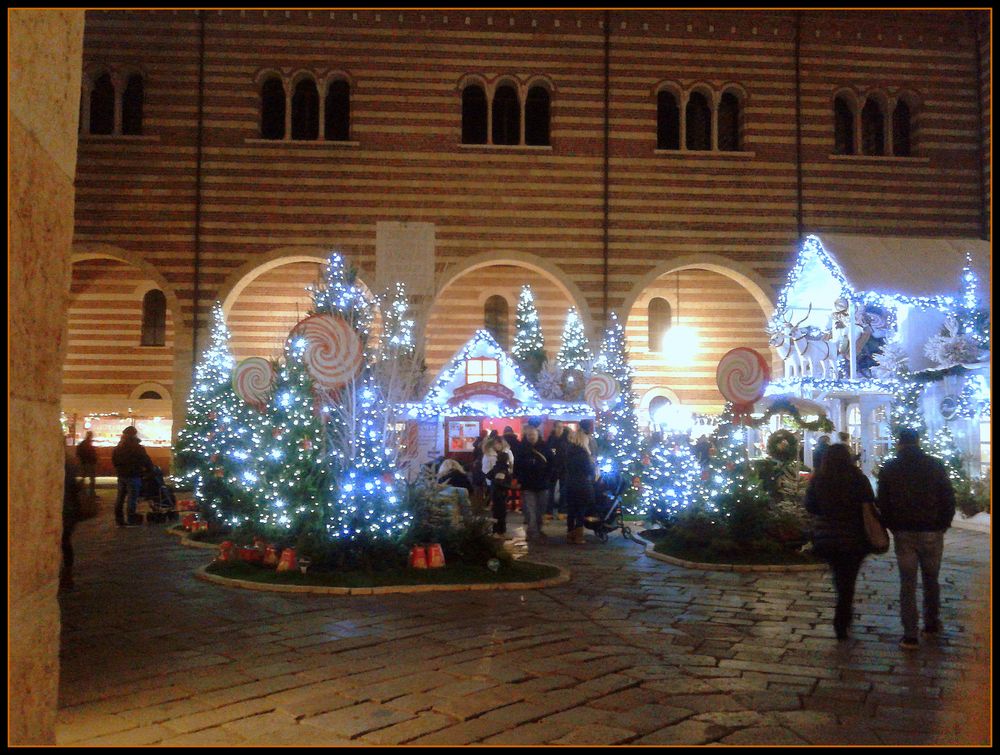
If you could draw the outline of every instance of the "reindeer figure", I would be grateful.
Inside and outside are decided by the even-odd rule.
[[[806,314],[797,324],[787,318],[777,325],[769,326],[768,331],[770,344],[778,350],[785,364],[786,376],[796,378],[813,377],[836,378],[836,352],[831,342],[832,332],[825,332],[814,326],[801,327],[809,317],[812,309],[811,303]]]

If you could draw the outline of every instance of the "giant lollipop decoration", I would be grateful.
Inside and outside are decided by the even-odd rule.
[[[726,399],[732,403],[735,414],[746,414],[754,403],[763,396],[765,388],[770,378],[770,371],[766,360],[760,353],[753,349],[742,347],[730,350],[720,360],[717,370],[717,383],[720,391]]]
[[[310,374],[318,386],[328,391],[335,391],[357,376],[361,369],[363,360],[361,343],[357,334],[344,319],[330,314],[318,314],[306,318],[298,323],[291,331],[288,339],[305,338],[307,343],[304,355],[304,362]]]
[[[587,404],[599,412],[604,403],[612,401],[618,394],[619,387],[617,381],[611,376],[601,373],[595,373],[587,380],[584,392],[584,397]]]
[[[262,411],[265,405],[275,377],[274,369],[268,360],[258,357],[251,357],[238,363],[233,371],[232,382],[233,387],[238,396],[248,404]]]

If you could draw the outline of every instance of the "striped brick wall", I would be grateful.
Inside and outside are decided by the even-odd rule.
[[[167,314],[165,347],[140,346],[142,330],[142,300],[145,292],[157,286],[134,267],[113,260],[93,259],[75,263],[72,267],[72,279],[68,312],[68,340],[63,372],[63,393],[70,396],[93,396],[105,399],[127,399],[136,387],[144,383],[157,383],[172,391],[174,348],[174,322],[168,307]]]
[[[765,11],[626,11],[611,13],[609,275],[603,261],[604,33],[602,11],[448,11],[210,11],[204,15],[205,74],[199,276],[201,325],[221,288],[236,269],[278,250],[338,249],[374,280],[375,224],[381,220],[434,222],[437,276],[476,254],[535,254],[581,291],[593,322],[601,322],[606,288],[609,308],[620,310],[638,279],[673,259],[708,254],[749,268],[777,287],[795,254],[798,204],[795,131],[795,13]],[[907,235],[979,236],[981,204],[978,105],[975,47],[971,26],[962,12],[805,12],[800,16],[803,152],[804,230]],[[187,329],[191,327],[195,270],[194,239],[199,19],[186,11],[90,11],[85,32],[85,66],[139,64],[147,77],[144,137],[81,137],[77,183],[76,241],[111,244],[143,257],[175,287]],[[257,74],[270,68],[284,74],[341,72],[352,80],[350,144],[259,141]],[[487,78],[544,76],[553,84],[551,148],[462,146],[458,81],[471,72]],[[746,93],[742,153],[658,153],[655,149],[655,88],[664,80],[713,90],[735,83]],[[838,87],[913,90],[919,97],[915,156],[909,159],[832,157],[832,98]],[[443,362],[464,339],[456,332],[441,340],[431,328],[427,344],[429,365]],[[248,300],[238,317],[266,322],[275,308]]]
[[[662,276],[649,286],[633,308],[626,325],[631,363],[635,371],[634,388],[639,399],[652,388],[668,388],[676,394],[680,402],[702,412],[721,411],[725,402],[716,386],[716,369],[720,358],[731,349],[739,347],[754,348],[769,359],[770,351],[764,329],[766,318],[759,304],[741,285],[719,273],[702,270],[685,270]],[[679,323],[696,329],[698,334],[698,351],[693,364],[687,367],[669,367],[662,349],[657,345],[650,350],[648,323],[648,308],[650,300],[660,296],[670,303],[674,324]]]

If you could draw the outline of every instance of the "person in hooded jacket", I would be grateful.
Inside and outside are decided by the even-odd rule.
[[[138,432],[134,426],[128,426],[123,431],[119,442],[112,454],[112,461],[118,477],[118,491],[114,511],[116,523],[120,526],[131,526],[135,523],[138,498],[140,494],[143,474],[152,469],[153,463],[139,440]],[[127,495],[128,500],[126,517],[124,506]]]
[[[838,640],[847,639],[853,616],[853,604],[856,580],[864,559],[872,551],[864,529],[862,503],[876,501],[870,481],[853,462],[849,449],[842,445],[831,445],[825,451],[820,469],[811,480],[806,493],[805,509],[814,516],[812,533],[814,552],[829,563],[837,596],[834,620],[834,629]]]

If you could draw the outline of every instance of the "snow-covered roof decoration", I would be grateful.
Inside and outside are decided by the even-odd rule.
[[[511,390],[515,400],[523,404],[536,405],[542,401],[536,389],[532,386],[508,353],[502,348],[489,331],[480,328],[472,337],[441,370],[428,391],[425,403],[444,405],[452,399],[455,390],[465,385],[465,366],[468,359],[481,358],[492,358],[497,360],[499,384]],[[495,397],[492,403],[497,403]]]

